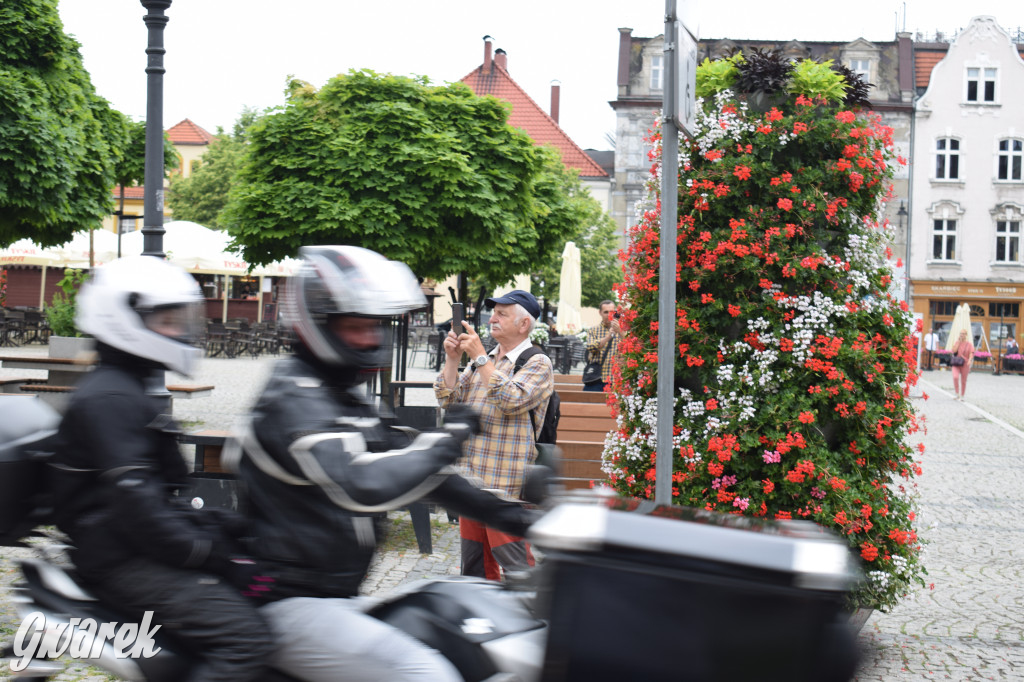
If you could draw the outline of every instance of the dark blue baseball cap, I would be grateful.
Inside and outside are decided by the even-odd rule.
[[[499,297],[489,298],[485,300],[485,304],[488,308],[492,308],[497,304],[519,304],[536,320],[540,315],[540,307],[536,298],[529,292],[522,290],[514,290]]]

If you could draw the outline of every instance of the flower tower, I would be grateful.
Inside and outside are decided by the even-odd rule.
[[[804,61],[793,65],[774,54],[759,53],[703,63],[698,70],[698,116],[694,140],[680,140],[675,337],[678,348],[674,369],[657,366],[658,309],[660,130],[654,130],[649,200],[624,254],[625,280],[620,290],[628,332],[612,385],[617,426],[605,439],[604,469],[618,493],[653,498],[656,457],[657,371],[674,370],[673,500],[680,505],[763,518],[812,520],[846,537],[862,560],[867,578],[851,606],[886,609],[896,604],[914,582],[921,583],[920,546],[914,526],[914,478],[921,470],[906,436],[919,428],[908,394],[915,381],[916,354],[907,306],[891,295],[891,226],[878,218],[890,192],[894,164],[906,162],[895,154],[891,130],[860,108],[867,88],[856,75],[829,62]]]

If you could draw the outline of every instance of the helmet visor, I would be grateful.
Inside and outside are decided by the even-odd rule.
[[[205,302],[197,302],[158,307],[146,312],[140,311],[140,315],[144,325],[150,331],[186,344],[193,345],[197,344],[200,338],[203,327],[203,320],[202,313]]]

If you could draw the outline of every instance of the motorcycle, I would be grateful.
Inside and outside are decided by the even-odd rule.
[[[532,527],[529,538],[544,556],[535,570],[499,583],[473,578],[451,577],[416,582],[381,598],[356,598],[360,609],[431,646],[447,657],[468,682],[561,682],[610,679],[739,680],[838,682],[852,678],[858,658],[855,635],[844,613],[844,600],[860,577],[846,542],[810,522],[773,521],[594,494],[560,500]],[[22,579],[13,597],[23,622],[15,639],[0,655],[16,678],[45,680],[63,670],[51,655],[75,646],[96,665],[127,681],[181,680],[191,663],[189,652],[162,631],[148,632],[146,623],[117,631],[115,610],[95,600],[54,557],[23,560]],[[46,450],[57,422],[38,412],[39,403],[0,426],[0,535],[0,544],[10,544],[32,534],[46,516],[38,481],[45,477]],[[267,680],[293,680],[288,671],[274,671]]]

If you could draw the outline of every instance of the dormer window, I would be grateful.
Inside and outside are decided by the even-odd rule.
[[[663,90],[663,76],[664,72],[663,65],[663,56],[657,55],[652,57],[651,66],[651,75],[650,86],[651,90]]]
[[[866,83],[870,83],[870,61],[867,59],[851,59],[849,68],[860,77]]]

